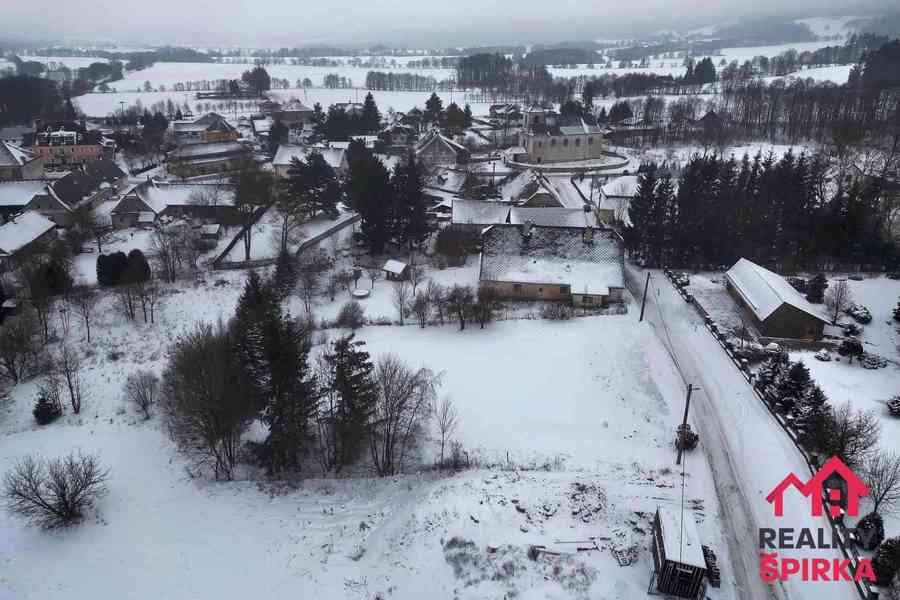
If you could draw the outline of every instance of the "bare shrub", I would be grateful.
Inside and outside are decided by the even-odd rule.
[[[145,419],[149,419],[151,415],[151,407],[156,404],[158,399],[159,387],[159,379],[153,372],[142,370],[128,376],[125,383],[124,389],[124,393],[127,400],[135,405],[143,414]]]
[[[370,449],[376,472],[380,475],[391,475],[401,471],[407,454],[415,448],[421,435],[423,422],[432,406],[441,377],[426,368],[414,370],[395,356],[388,354],[379,360],[375,369],[375,377],[378,393],[374,411],[370,420]]]
[[[74,309],[84,325],[86,330],[87,342],[91,343],[91,326],[94,310],[99,299],[97,293],[91,288],[87,286],[77,286],[70,297],[70,301]]]
[[[850,403],[846,403],[833,410],[828,426],[828,438],[823,442],[825,453],[839,456],[849,467],[854,468],[862,466],[871,455],[878,441],[880,433],[880,423],[877,416],[870,412],[853,411]]]
[[[73,523],[81,517],[85,508],[106,492],[105,484],[109,471],[102,468],[96,456],[71,453],[65,457],[47,460],[33,454],[20,459],[4,477],[4,497],[10,511],[25,518],[34,524],[45,527],[51,527]]]
[[[847,280],[838,280],[835,284],[829,287],[825,295],[825,305],[832,324],[836,324],[840,316],[853,302],[851,292]]]
[[[33,311],[27,310],[18,315],[7,318],[0,327],[0,375],[14,384],[18,383],[29,375],[35,363],[37,354],[37,345],[35,341],[39,328],[38,322]]]
[[[362,327],[365,323],[364,310],[358,301],[348,301],[342,306],[335,322],[336,327],[355,329]]]
[[[63,345],[55,362],[56,367],[66,386],[68,392],[70,403],[75,414],[80,413],[85,394],[82,384],[81,374],[82,366],[81,360],[76,351],[67,345]]]
[[[254,415],[255,407],[240,391],[238,370],[232,357],[229,335],[222,324],[215,328],[207,324],[199,324],[193,331],[178,339],[170,353],[169,361],[163,376],[163,391],[159,403],[170,437],[200,467],[211,467],[216,479],[231,479],[237,462],[242,436]]]
[[[411,305],[411,309],[419,324],[420,328],[425,328],[431,311],[431,303],[429,295],[426,291],[420,291],[415,294],[415,297]]]

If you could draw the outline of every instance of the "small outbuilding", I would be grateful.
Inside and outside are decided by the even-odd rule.
[[[409,265],[401,261],[391,259],[387,260],[382,269],[385,274],[385,278],[390,281],[402,281],[408,279],[409,273]]]
[[[654,520],[652,550],[654,565],[654,571],[649,590],[682,598],[702,599],[706,591],[706,563],[700,539],[695,522],[690,514],[679,516],[664,507],[658,507]]]
[[[822,337],[827,320],[816,306],[807,301],[789,282],[779,275],[742,257],[726,274],[726,285],[729,292],[749,314],[755,326],[763,336],[781,338],[817,339]]]

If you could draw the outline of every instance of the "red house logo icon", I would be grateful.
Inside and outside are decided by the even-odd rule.
[[[857,516],[859,509],[859,499],[869,494],[869,487],[859,478],[838,457],[834,456],[824,463],[822,467],[805,484],[793,472],[783,479],[769,494],[766,498],[767,502],[774,505],[774,512],[776,517],[782,517],[784,513],[784,495],[788,488],[795,487],[803,496],[810,497],[811,511],[812,516],[822,516],[826,504],[824,496],[825,482],[836,475],[845,483],[845,491],[840,487],[828,487],[828,506],[829,514],[833,517],[837,517],[841,511],[841,503],[846,502],[848,516]]]

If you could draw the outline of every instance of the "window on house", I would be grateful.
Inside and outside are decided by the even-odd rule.
[[[582,296],[582,303],[586,305],[590,305],[593,304],[594,300],[592,296],[584,295],[586,296]]]
[[[568,294],[569,291],[567,286],[560,286],[559,291],[560,294]]]
[[[522,288],[521,284],[513,284],[513,291],[518,292],[520,292]]]
[[[564,139],[563,142],[563,146],[566,147],[568,146],[569,139]]]
[[[587,142],[589,146],[590,145],[593,145],[594,139],[591,137],[589,137]]]
[[[575,146],[578,147],[581,145],[581,140],[580,138],[576,138],[575,142]]]

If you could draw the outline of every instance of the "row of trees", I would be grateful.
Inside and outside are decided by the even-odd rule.
[[[271,474],[301,470],[308,462],[317,462],[324,472],[339,472],[367,456],[378,475],[389,475],[400,471],[414,452],[436,400],[440,377],[426,368],[414,369],[390,354],[374,362],[362,342],[348,336],[334,340],[315,362],[310,359],[310,325],[282,313],[278,293],[273,284],[251,272],[232,321],[227,325],[201,325],[175,343],[162,379],[161,409],[168,429],[175,442],[201,466],[210,467],[216,478],[230,479],[242,455],[242,436],[253,419],[260,419],[269,430],[264,441],[251,445],[252,458]]]
[[[893,267],[897,259],[896,247],[885,237],[884,227],[889,216],[875,186],[866,185],[858,178],[837,181],[833,191],[826,183],[827,162],[820,156],[795,155],[789,151],[777,160],[773,155],[725,159],[716,155],[693,157],[677,180],[652,164],[644,168],[628,212],[631,225],[625,229],[626,242],[631,250],[648,264],[691,266],[732,264],[740,257],[781,266],[783,270],[835,263],[866,265],[874,268]]]

